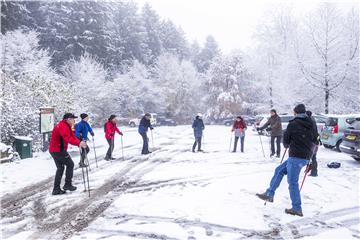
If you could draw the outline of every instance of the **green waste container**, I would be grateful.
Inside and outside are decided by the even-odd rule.
[[[19,154],[21,159],[31,158],[33,157],[32,150],[32,139],[28,137],[20,136],[16,136],[15,139],[15,148],[16,150]]]

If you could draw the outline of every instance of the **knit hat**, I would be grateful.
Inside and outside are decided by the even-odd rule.
[[[117,116],[112,114],[112,116],[111,114],[108,120],[110,121],[117,117]]]
[[[79,117],[76,116],[72,113],[65,113],[63,117],[63,119],[67,119],[72,118],[74,119]]]
[[[294,112],[298,114],[302,114],[306,112],[306,109],[304,104],[299,104],[294,108]]]
[[[84,113],[82,113],[81,115],[80,113],[80,118],[82,119],[86,119],[84,118],[88,117],[88,114]]]

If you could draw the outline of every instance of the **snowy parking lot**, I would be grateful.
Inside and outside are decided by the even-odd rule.
[[[229,153],[230,136],[230,127],[220,126],[206,126],[203,145],[204,153],[192,153],[193,134],[190,126],[178,126],[176,127],[159,127],[154,130],[154,152],[146,156],[140,156],[141,138],[135,128],[124,128],[124,147],[125,159],[122,159],[120,136],[116,136],[114,156],[118,159],[108,162],[103,160],[107,145],[101,129],[96,129],[96,148],[99,162],[96,166],[92,148],[89,154],[91,166],[90,177],[91,198],[84,192],[81,170],[77,166],[79,156],[77,148],[71,148],[70,152],[76,165],[73,181],[78,190],[61,196],[52,196],[53,177],[56,169],[53,161],[48,153],[35,154],[34,158],[1,165],[1,217],[2,239],[165,239],[241,239],[245,238],[260,239],[288,239],[292,238],[313,239],[360,239],[359,174],[360,164],[347,155],[321,147],[318,153],[319,169],[319,177],[307,177],[302,193],[304,218],[284,214],[284,209],[291,206],[286,179],[282,183],[276,194],[274,202],[266,205],[256,197],[255,193],[264,191],[267,187],[274,170],[279,163],[280,159],[263,158],[259,136],[249,129],[245,139],[245,153]],[[325,165],[333,160],[341,163],[341,169],[331,169]],[[262,137],[266,156],[269,156],[269,139]]]

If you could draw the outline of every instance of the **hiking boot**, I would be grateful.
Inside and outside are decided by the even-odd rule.
[[[110,160],[116,160],[116,158],[112,157],[111,156]]]
[[[54,189],[52,193],[52,195],[61,195],[66,193],[66,191],[64,191],[59,188],[60,189]]]
[[[303,217],[303,215],[302,211],[296,211],[292,209],[285,209],[285,213],[287,214],[294,215],[298,216]]]
[[[315,177],[319,176],[318,175],[317,173],[312,173],[308,176]]]
[[[235,153],[237,151],[233,150],[232,153]]]
[[[63,189],[65,190],[74,191],[77,189],[75,186],[71,185],[64,185]]]
[[[79,162],[79,167],[81,168],[89,166],[83,162]]]
[[[198,152],[204,152],[204,150],[199,149]]]
[[[109,161],[111,159],[107,157],[104,158],[105,161]]]
[[[274,157],[275,154],[273,152],[271,155],[270,153],[270,158]]]
[[[258,193],[257,192],[256,196],[265,201],[270,202],[272,203],[273,201],[273,197],[269,196],[265,193],[260,194]]]
[[[280,155],[276,155],[276,158],[280,158]]]
[[[193,148],[192,152],[195,153],[195,150]]]

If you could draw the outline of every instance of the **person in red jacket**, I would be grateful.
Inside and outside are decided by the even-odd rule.
[[[236,152],[237,146],[237,144],[240,137],[241,145],[241,152],[244,152],[244,146],[245,132],[247,128],[246,124],[242,117],[240,116],[238,116],[235,121],[233,125],[232,132],[235,132],[235,139],[233,152]]]
[[[72,129],[75,123],[75,118],[77,118],[73,113],[67,113],[63,116],[63,120],[58,123],[53,129],[51,138],[50,142],[49,151],[55,162],[57,168],[54,182],[54,186],[52,194],[55,195],[64,194],[66,190],[75,191],[76,187],[72,185],[72,181],[74,164],[67,150],[69,144],[81,147],[86,149],[86,142],[81,142],[75,135]],[[64,166],[66,166],[66,174],[65,183],[62,190],[60,187],[62,177],[64,170]]]
[[[115,134],[116,132],[122,136],[123,136],[123,133],[117,128],[116,123],[116,115],[111,115],[108,120],[105,124],[105,137],[109,145],[109,147],[105,157],[105,160],[110,161],[108,160],[112,160],[116,159],[112,157],[112,153],[114,148],[114,144]]]

